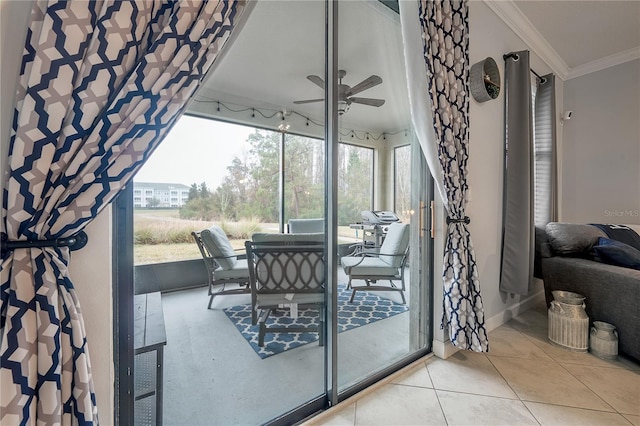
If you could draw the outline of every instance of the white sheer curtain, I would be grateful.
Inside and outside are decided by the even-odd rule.
[[[443,179],[438,159],[437,142],[433,124],[433,117],[424,60],[422,34],[418,17],[419,10],[417,1],[399,1],[401,27],[404,46],[404,52],[411,116],[414,129],[434,180],[437,192],[442,201],[446,203],[446,195],[443,188]]]

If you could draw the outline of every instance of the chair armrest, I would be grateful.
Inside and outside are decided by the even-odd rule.
[[[407,253],[388,253],[390,254],[384,253],[377,253],[378,256],[388,256],[403,257],[407,255]]]
[[[234,254],[229,256],[212,256],[213,259],[227,259],[237,257],[243,254],[246,256],[246,253],[242,253],[238,252],[238,254]]]

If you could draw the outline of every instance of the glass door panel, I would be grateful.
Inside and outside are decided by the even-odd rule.
[[[427,197],[426,187],[419,177],[421,165],[411,160],[421,152],[410,147],[416,143],[411,128],[399,16],[396,11],[379,1],[339,1],[338,55],[339,81],[338,92],[339,132],[341,141],[351,147],[339,160],[345,171],[338,183],[339,224],[351,230],[353,240],[347,257],[342,257],[338,278],[338,385],[341,392],[358,387],[427,349],[424,322],[427,315],[428,268],[420,257],[409,257],[412,252],[424,254],[425,239],[420,234],[420,196]],[[367,149],[373,154],[369,159],[356,153]]]
[[[164,424],[179,425],[232,424],[264,424],[303,407],[299,417],[310,414],[310,401],[319,409],[318,401],[326,401],[325,346],[320,346],[317,332],[273,332],[273,327],[320,322],[320,307],[278,302],[266,316],[267,308],[263,303],[261,316],[252,321],[252,298],[250,293],[217,295],[211,300],[205,260],[190,233],[218,226],[238,256],[237,265],[246,260],[245,242],[256,233],[277,234],[282,232],[283,218],[323,218],[325,156],[323,143],[324,129],[323,106],[324,91],[306,77],[313,74],[324,78],[324,1],[269,1],[256,3],[230,48],[222,55],[188,109],[136,179],[134,192],[136,241],[140,243],[155,232],[169,239],[161,244],[148,240],[149,244],[136,244],[135,294],[153,294],[161,303],[166,334],[162,379]],[[221,260],[215,264],[213,293],[222,289],[221,276],[231,273]],[[165,257],[148,260],[164,245],[176,247]],[[260,343],[261,317],[269,329]],[[240,288],[232,279],[223,285],[226,290]],[[310,98],[319,101],[297,105],[293,101]],[[180,244],[172,244],[180,224]],[[135,369],[142,373],[139,361]]]

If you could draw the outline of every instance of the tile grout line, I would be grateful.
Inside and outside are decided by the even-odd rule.
[[[535,339],[530,338],[527,334],[519,330],[516,330],[539,349],[547,355],[550,359],[553,362],[584,386],[601,401],[607,406],[615,411],[612,412],[624,417],[624,414],[619,411],[611,404],[605,400],[594,390],[588,385],[573,374],[559,361],[554,358],[552,354],[546,351],[543,346],[536,345]],[[523,400],[516,392],[516,395],[521,402],[528,408],[524,402],[529,402],[554,406],[581,409],[605,413],[613,413],[610,411],[599,410],[590,408],[577,407],[533,401]],[[620,370],[633,371],[623,366],[595,366],[587,364],[583,364],[572,362],[565,362],[564,364],[578,365],[583,367],[598,368],[616,370]],[[506,358],[526,359],[526,358],[509,357],[507,355]]]
[[[446,425],[448,426],[449,424],[447,417],[441,402],[436,388],[429,369],[429,365],[425,363],[425,367],[433,390],[436,397],[442,414]]]
[[[449,420],[448,422],[447,416],[444,410],[438,394],[438,392],[435,388],[433,389],[437,400],[446,425],[448,426],[449,424]]]
[[[485,356],[490,363],[494,369],[500,376],[511,390],[518,400],[527,411],[538,424],[541,425],[541,423],[538,419],[525,403],[525,402],[515,390],[506,378],[500,371],[488,356]],[[519,334],[526,337],[526,335],[519,330],[516,330]]]
[[[318,424],[313,420],[323,420],[332,416],[348,407],[350,405],[354,404],[354,426],[356,421],[357,413],[357,402],[367,396],[388,385],[396,385],[393,381],[422,364],[424,368],[427,368],[426,361],[434,357],[433,353],[429,353],[404,367],[392,373],[388,376],[355,394],[324,411],[307,420],[312,425]]]
[[[613,409],[616,414],[623,415],[616,408],[605,400],[596,392],[589,386],[573,374],[561,364],[558,361],[558,365],[572,377],[574,378],[600,399],[603,403]],[[586,367],[590,367],[592,366],[588,366]]]

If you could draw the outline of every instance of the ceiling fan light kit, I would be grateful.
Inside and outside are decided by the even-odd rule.
[[[377,107],[383,106],[386,100],[382,99],[355,97],[354,95],[378,85],[383,82],[382,78],[376,75],[372,75],[354,86],[352,88],[341,81],[346,75],[346,70],[338,70],[339,81],[338,88],[338,111],[339,115],[345,114],[353,103]],[[325,87],[324,81],[320,76],[314,75],[308,75],[307,79],[322,89]],[[294,104],[302,104],[318,102],[323,102],[324,98],[312,99],[294,101]]]
[[[489,57],[475,64],[471,67],[469,76],[470,82],[470,91],[476,101],[481,103],[497,98],[500,92],[500,74],[499,69],[495,61],[490,57]]]

